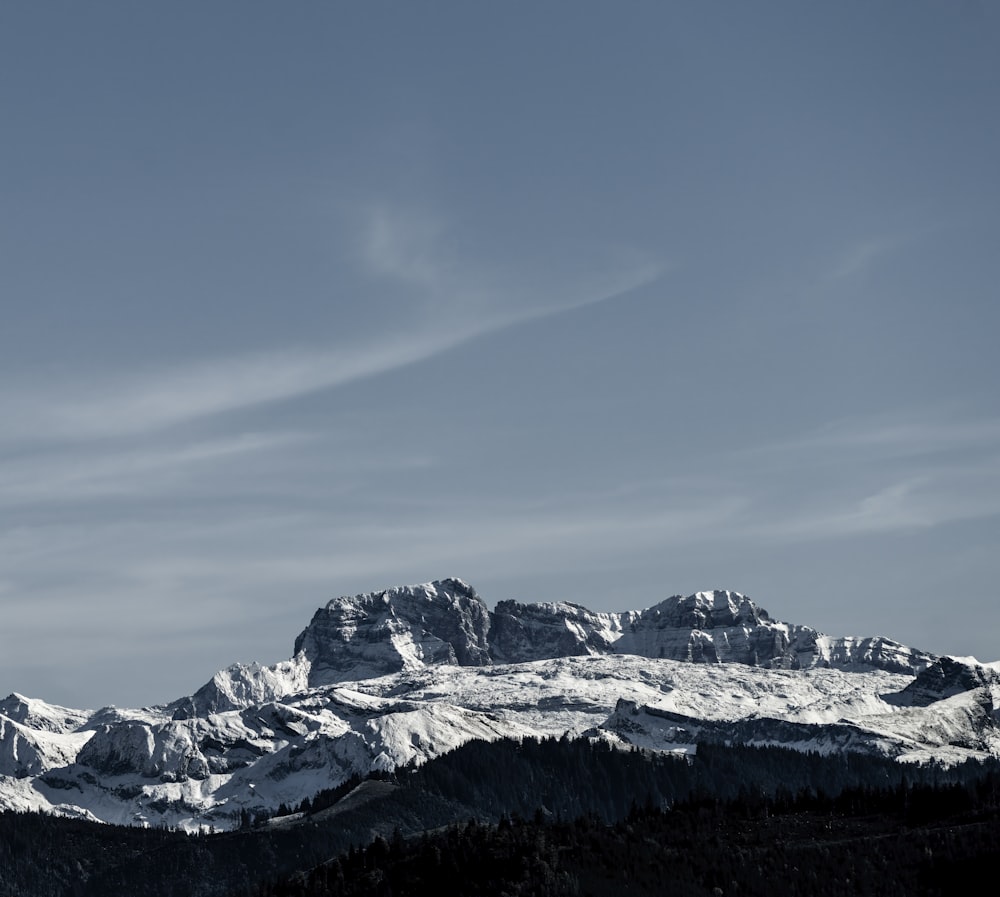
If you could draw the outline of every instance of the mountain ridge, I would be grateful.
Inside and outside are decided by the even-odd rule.
[[[969,757],[1000,756],[1000,670],[967,660],[943,658],[883,638],[829,637],[807,626],[780,622],[746,596],[725,589],[672,597],[639,611],[595,612],[573,602],[499,602],[492,612],[470,584],[453,578],[333,599],[317,610],[295,641],[293,658],[271,665],[234,663],[189,696],[153,708],[77,711],[14,695],[0,702],[0,807],[43,810],[104,821],[231,829],[246,811],[272,812],[356,775],[431,759],[472,739],[578,736],[645,750],[691,752],[696,741],[779,744],[805,750],[869,752],[914,761],[960,762]]]
[[[311,665],[310,686],[336,682],[342,672],[356,678],[358,669],[368,667],[388,673],[426,663],[452,663],[463,666],[515,663],[589,654],[623,654],[698,662],[736,662],[769,668],[799,669],[817,665],[863,665],[903,672],[919,672],[934,660],[933,654],[908,648],[888,638],[830,638],[809,627],[772,620],[769,613],[743,594],[727,590],[701,591],[688,596],[674,595],[646,609],[620,612],[595,612],[574,602],[524,602],[501,600],[492,612],[472,586],[455,577],[331,600],[317,611],[308,627],[295,639],[295,655],[304,654]],[[372,651],[372,645],[388,643],[397,653]]]
[[[470,584],[452,577],[421,584],[396,587],[332,599],[315,612],[308,626],[295,639],[292,659],[268,666],[236,663],[221,671],[191,696],[171,704],[176,718],[248,707],[266,700],[276,700],[301,690],[351,680],[375,678],[429,665],[483,666],[587,655],[622,654],[699,663],[733,662],[773,669],[860,666],[916,674],[934,662],[936,656],[882,637],[828,637],[808,626],[778,622],[746,596],[729,590],[700,591],[688,596],[675,595],[645,609],[620,612],[595,612],[573,602],[537,602],[499,601],[493,612]]]

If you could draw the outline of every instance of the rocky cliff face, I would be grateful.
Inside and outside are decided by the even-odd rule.
[[[613,653],[615,641],[621,637],[623,625],[631,623],[633,614],[595,613],[579,605],[565,602],[524,604],[513,601],[501,601],[490,616],[489,644],[491,661],[497,663],[518,663],[551,658]]]
[[[634,615],[631,625],[623,626],[623,634],[614,644],[615,653],[706,663],[739,663],[771,669],[805,669],[814,667],[867,668],[912,674],[920,672],[935,660],[935,656],[882,637],[829,637],[807,626],[773,621],[768,612],[743,595],[724,589],[685,597],[675,596]]]
[[[907,687],[897,694],[884,696],[888,703],[906,707],[926,707],[943,699],[964,693],[996,687],[1000,692],[1000,671],[992,667],[974,664],[953,657],[940,657],[921,671]]]
[[[308,683],[313,686],[351,679],[378,676],[440,663],[475,666],[601,654],[626,654],[699,663],[738,663],[776,669],[801,669],[815,666],[864,667],[916,674],[935,658],[886,639],[829,638],[808,627],[772,621],[768,612],[740,593],[722,590],[673,597],[644,610],[601,614],[569,602],[527,604],[502,600],[491,613],[472,587],[455,578],[436,582],[335,599],[317,612],[309,626],[295,641],[296,658],[309,666]],[[240,689],[226,686],[227,695]]]
[[[295,654],[309,664],[308,685],[315,686],[349,679],[372,678],[426,665],[441,664],[474,666],[491,664],[488,640],[491,613],[472,587],[458,579],[447,579],[426,584],[401,587],[333,600],[317,611],[309,625],[295,640]]]
[[[812,655],[808,648],[800,659],[802,635],[815,634],[805,628],[772,622],[767,612],[742,595],[724,589],[683,597],[674,596],[650,608],[637,613],[614,646],[616,652],[643,656],[703,663],[733,662],[769,668],[797,668],[811,665]]]

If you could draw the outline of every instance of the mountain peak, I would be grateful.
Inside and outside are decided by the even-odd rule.
[[[0,716],[37,729],[52,732],[64,732],[71,731],[84,722],[87,717],[87,712],[50,704],[42,700],[27,697],[15,692],[0,701]]]
[[[491,663],[487,639],[490,615],[487,606],[472,587],[457,577],[427,583],[398,587],[334,599],[318,610],[309,625],[295,641],[295,653],[310,663],[309,685],[326,684],[344,679],[376,677],[430,664],[484,665]]]
[[[333,599],[316,611],[308,626],[296,637],[293,659],[272,665],[236,664],[219,672],[195,694],[169,705],[175,719],[186,719],[215,712],[245,708],[321,686],[380,677],[442,665],[478,667],[593,655],[629,655],[694,663],[734,663],[772,669],[814,668],[877,669],[916,675],[936,658],[886,639],[832,638],[805,626],[774,621],[766,611],[740,592],[721,589],[672,596],[644,610],[600,613],[568,601],[529,603],[503,599],[492,612],[473,587],[455,576],[421,584],[400,586]]]
[[[567,600],[532,604],[501,600],[492,612],[468,582],[448,578],[334,599],[318,609],[296,641],[294,657],[271,666],[239,663],[221,671],[193,695],[161,707],[127,710],[72,711],[14,694],[0,702],[0,807],[41,808],[123,822],[234,826],[247,805],[272,809],[351,775],[428,759],[468,740],[571,732],[658,750],[673,750],[699,739],[780,743],[957,759],[999,752],[996,730],[999,671],[948,658],[941,660],[883,638],[832,638],[800,625],[777,622],[744,594],[722,589],[673,596],[644,610],[599,613]]]
[[[331,599],[324,607],[328,610],[336,610],[344,608],[373,606],[381,603],[395,606],[400,603],[409,601],[452,604],[463,599],[485,604],[472,586],[457,577],[448,577],[443,579],[419,584],[390,587],[382,590]]]
[[[745,595],[731,590],[698,591],[690,596],[674,595],[642,613],[660,621],[660,628],[665,625],[681,628],[704,630],[743,624],[757,625],[771,621],[769,614]]]
[[[375,677],[436,664],[479,666],[598,654],[623,654],[706,663],[732,662],[771,668],[796,669],[812,666],[854,666],[918,672],[933,658],[885,640],[828,638],[810,627],[778,622],[746,595],[727,589],[700,591],[687,596],[675,595],[643,611],[597,612],[566,601],[524,604],[513,600],[500,601],[492,612],[471,585],[455,577],[416,585],[402,586],[334,599],[318,610],[295,644],[296,659],[308,665],[310,686],[354,679]]]

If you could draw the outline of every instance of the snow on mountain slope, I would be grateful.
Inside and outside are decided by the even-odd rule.
[[[297,654],[293,659],[270,666],[264,666],[258,663],[235,664],[219,672],[192,696],[173,702],[170,706],[175,720],[248,707],[282,698],[308,688],[310,665],[303,654]]]
[[[89,711],[71,709],[49,704],[41,700],[28,698],[15,693],[0,701],[0,716],[22,724],[34,730],[61,733],[72,732],[84,723],[91,715]]]
[[[911,673],[919,672],[935,658],[886,639],[830,638],[808,627],[777,622],[747,597],[731,591],[700,592],[687,597],[673,596],[645,610],[600,614],[569,602],[525,604],[514,601],[500,601],[492,613],[471,586],[455,578],[332,600],[319,611],[295,643],[295,656],[309,665],[308,681],[311,687],[352,678],[372,677],[442,662],[468,666],[527,662],[550,658],[614,653],[706,663],[734,662],[764,667],[796,669],[818,666],[859,666]]]
[[[296,640],[294,658],[272,666],[237,664],[221,672],[191,696],[156,709],[73,711],[14,695],[0,703],[0,806],[46,810],[114,822],[224,828],[235,826],[241,811],[273,810],[335,785],[352,775],[433,758],[473,738],[580,735],[657,750],[687,750],[698,739],[784,744],[802,749],[875,751],[906,759],[938,758],[952,763],[969,756],[1000,755],[1000,671],[971,661],[937,658],[884,639],[833,639],[806,627],[772,621],[767,612],[736,592],[705,592],[666,600],[644,611],[602,615],[570,603],[524,604],[501,602],[492,614],[470,586],[454,579],[330,601]]]
[[[55,732],[42,728],[36,729],[0,715],[0,775],[20,778],[43,773],[52,768],[72,762],[93,733],[85,732]]]

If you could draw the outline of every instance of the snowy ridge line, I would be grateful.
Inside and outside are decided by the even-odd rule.
[[[240,663],[220,672],[192,695],[152,709],[77,711],[14,695],[0,702],[0,807],[51,812],[110,822],[224,829],[237,825],[241,813],[272,812],[360,774],[428,760],[471,740],[572,735],[661,751],[688,751],[698,740],[783,745],[805,750],[873,752],[909,761],[960,762],[969,757],[1000,756],[1000,669],[968,659],[939,658],[883,638],[831,638],[804,626],[781,623],[740,593],[719,591],[672,597],[640,612],[596,613],[571,602],[525,604],[505,600],[491,612],[472,587],[456,578],[333,600],[319,610],[296,640],[293,658],[270,666]]]

